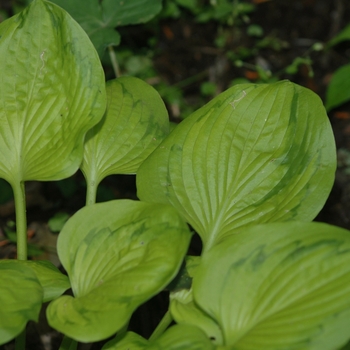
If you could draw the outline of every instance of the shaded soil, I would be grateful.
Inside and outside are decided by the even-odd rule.
[[[342,44],[327,52],[309,52],[309,47],[318,42],[325,43],[341,30],[350,20],[350,2],[343,0],[300,0],[290,1],[275,0],[271,1],[256,1],[256,11],[250,15],[250,23],[241,22],[238,28],[220,25],[215,20],[207,23],[196,23],[190,13],[185,11],[180,19],[162,19],[152,25],[148,25],[140,32],[140,27],[129,27],[121,30],[123,37],[122,45],[130,47],[136,51],[147,48],[150,38],[155,38],[153,62],[157,75],[149,81],[165,81],[168,85],[179,87],[183,92],[184,105],[168,101],[167,106],[172,120],[178,121],[183,111],[188,107],[195,108],[209,100],[213,96],[204,96],[200,89],[203,82],[210,81],[216,85],[216,93],[225,90],[233,80],[242,77],[255,81],[259,78],[252,66],[258,64],[271,71],[278,79],[289,79],[314,91],[324,99],[327,86],[334,71],[350,60],[350,44]],[[85,191],[82,175],[79,173],[63,184],[64,189],[71,188],[68,196],[60,184],[54,183],[28,183],[28,224],[32,228],[30,242],[41,247],[44,253],[39,258],[56,259],[46,245],[54,246],[57,235],[48,230],[47,222],[56,212],[65,212],[72,214],[84,205]],[[338,150],[339,164],[333,190],[324,208],[316,219],[325,222],[350,229],[350,103],[328,113],[333,127]],[[146,336],[151,333],[167,306],[166,295],[161,295],[142,307],[133,319],[134,330]],[[116,198],[136,198],[135,178],[131,176],[112,176],[103,181],[100,193],[100,200]],[[8,200],[0,206],[0,222],[2,229],[0,233],[0,258],[14,258],[16,254],[15,245],[8,242],[4,232],[14,218],[14,209],[12,201]],[[41,320],[39,326],[31,324],[29,328],[34,329],[30,334],[27,349],[45,349],[41,344],[44,334],[54,343],[53,350],[58,348],[59,336]],[[300,67],[296,74],[288,75],[282,71],[297,57],[311,57],[314,75],[310,76],[310,69],[305,65]],[[250,24],[257,24],[263,29],[264,35],[270,41],[261,46],[261,39],[247,34],[247,30]],[[221,48],[213,43],[221,35],[226,38],[226,44]],[[238,67],[233,63],[240,56],[246,65]],[[0,8],[10,9],[10,1],[2,1]],[[13,343],[0,347],[4,350],[13,349]],[[149,319],[145,317],[153,309],[158,311]],[[198,242],[193,249],[198,251]],[[93,345],[92,349],[97,348],[101,345]],[[107,66],[107,76],[111,72]],[[89,349],[88,345],[80,348]]]

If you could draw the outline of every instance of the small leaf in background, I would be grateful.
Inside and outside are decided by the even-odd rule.
[[[194,299],[200,307],[218,322],[224,334],[224,345],[243,350],[253,349],[268,350],[289,350],[293,349],[324,350],[337,349],[348,341],[350,337],[350,231],[320,223],[310,223],[290,222],[259,225],[237,230],[222,239],[209,251],[203,254],[202,259],[193,280],[193,291]]]
[[[60,297],[50,304],[47,310],[48,321],[51,326],[76,340],[85,342],[96,341],[107,338],[115,333],[126,324],[137,307],[165,288],[176,275],[186,254],[191,237],[191,233],[187,225],[171,206],[157,205],[128,200],[116,200],[87,206],[70,218],[60,233],[58,241],[58,255],[68,274],[75,297],[67,296]]]
[[[326,44],[326,47],[329,48],[338,44],[345,41],[350,41],[350,24],[349,24],[342,30],[333,38]]]
[[[96,186],[106,176],[114,174],[127,174],[136,173],[139,166],[169,133],[169,122],[167,110],[161,98],[154,88],[136,77],[121,77],[107,83],[107,110],[102,120],[87,133],[84,151],[84,157],[81,168],[89,185],[92,181]]]
[[[113,28],[133,24],[145,23],[155,16],[161,9],[162,0],[135,0],[131,1],[109,0],[73,0],[53,0],[53,2],[65,9],[79,23],[89,36],[101,58],[107,46],[112,45],[119,45],[120,41],[120,34]]]
[[[68,213],[62,212],[58,212],[52,217],[48,220],[48,224],[50,231],[55,232],[60,232],[66,222],[70,216]]]
[[[295,220],[306,221],[312,220],[323,206],[333,185],[336,162],[335,144],[332,129],[320,98],[310,90],[286,81],[282,81],[271,85],[258,85],[250,84],[236,85],[221,94],[180,123],[140,167],[137,174],[138,197],[145,201],[171,204],[201,236],[204,244],[204,250],[209,249],[221,236],[235,228],[258,223]]]
[[[24,11],[0,24],[0,68],[3,82],[0,86],[0,117],[2,121],[0,127],[0,175],[12,185],[20,181],[33,180],[50,180],[61,179],[74,173],[78,168],[82,159],[84,134],[102,118],[105,108],[104,73],[98,56],[85,32],[81,28],[67,13],[54,4],[41,0],[34,0]]]
[[[0,263],[0,345],[6,343],[14,338],[24,330],[26,325],[29,320],[37,321],[43,300],[43,290],[40,283],[32,269],[21,262],[9,260],[2,260]]]
[[[350,101],[350,64],[346,64],[335,71],[332,77],[326,92],[326,99],[325,106],[328,111],[345,103]]]

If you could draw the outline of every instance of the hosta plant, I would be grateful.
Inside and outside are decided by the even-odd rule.
[[[0,25],[0,67],[2,74],[0,89],[0,175],[12,185],[16,204],[18,260],[1,260],[0,268],[0,345],[16,338],[16,349],[25,349],[25,326],[29,320],[37,321],[42,303],[49,302],[46,313],[49,324],[64,335],[60,349],[77,349],[77,342],[96,342],[112,337],[101,349],[240,350],[341,349],[350,337],[350,231],[312,221],[324,204],[332,186],[336,164],[333,134],[321,100],[311,91],[287,81],[266,85],[243,84],[232,87],[192,114],[169,133],[169,122],[164,104],[153,88],[136,78],[122,77],[106,83],[98,55],[83,29],[60,7],[44,0],[34,0],[28,8]],[[87,183],[86,206],[71,217],[58,236],[57,251],[66,275],[47,261],[27,261],[24,182],[30,180],[46,181],[64,179],[81,168]],[[148,340],[128,329],[131,316],[138,307],[165,289],[169,291],[169,310]],[[96,191],[100,182],[109,174],[135,174],[139,200],[117,200],[96,204]],[[203,247],[201,256],[189,256],[187,252],[194,232],[200,236]]]

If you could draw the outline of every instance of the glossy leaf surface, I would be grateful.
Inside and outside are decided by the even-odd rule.
[[[119,45],[120,39],[120,34],[113,29],[116,27],[146,22],[149,20],[161,10],[161,0],[135,0],[131,1],[109,0],[104,0],[100,1],[96,0],[52,0],[57,4],[69,12],[73,17],[85,30],[94,44],[100,56],[102,56],[107,45]]]
[[[118,200],[88,206],[77,212],[67,223],[59,235],[58,244],[59,257],[69,276],[75,298],[68,296],[63,296],[50,304],[47,314],[50,325],[72,338],[83,342],[100,340],[109,337],[123,327],[137,307],[163,289],[175,276],[180,267],[190,241],[191,234],[186,224],[173,208],[169,206],[151,204],[128,200]]]
[[[350,231],[320,223],[293,223],[289,222],[260,225],[238,230],[220,241],[208,252],[202,256],[202,263],[197,269],[193,281],[193,296],[198,305],[218,322],[223,332],[225,344],[239,350],[284,350],[304,349],[313,350],[328,350],[340,348],[350,337]]]
[[[83,139],[86,131],[100,120],[105,109],[104,74],[98,56],[85,32],[67,13],[52,3],[41,0],[34,0],[24,11],[0,24],[0,69],[1,73],[0,96],[0,175],[10,183],[29,180],[55,180],[67,177],[74,173],[81,163],[83,150]]]
[[[137,174],[138,195],[140,199],[151,202],[170,203],[181,213],[200,235],[204,243],[205,249],[209,249],[219,237],[237,227],[266,222],[295,220],[308,221],[313,219],[322,207],[332,187],[336,163],[334,138],[328,119],[321,101],[313,92],[287,81],[283,81],[270,85],[256,85],[250,84],[236,85],[218,96],[183,121],[150,156],[141,166]]]
[[[136,173],[139,166],[159,144],[169,132],[169,124],[168,113],[162,100],[154,88],[136,77],[122,77],[107,83],[107,110],[102,120],[88,132],[85,145],[84,158],[81,168],[88,182],[94,181],[96,185],[105,177],[112,174],[125,174]]]
[[[28,321],[31,320],[37,321],[43,300],[43,290],[40,283],[32,269],[27,266],[16,261],[8,261],[4,260],[0,262],[0,345],[6,343],[15,337],[23,331]]]

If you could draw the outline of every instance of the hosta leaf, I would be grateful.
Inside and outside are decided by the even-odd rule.
[[[170,328],[157,339],[153,341],[148,341],[133,332],[128,332],[122,340],[117,342],[113,340],[103,347],[103,350],[162,350],[212,350],[216,349],[215,347],[201,330],[193,326],[176,325]]]
[[[11,183],[28,180],[56,180],[69,176],[77,170],[82,160],[83,140],[86,131],[100,120],[105,108],[104,74],[98,56],[86,34],[68,14],[54,4],[41,0],[34,0],[24,11],[0,24],[0,67],[2,79],[0,86],[0,176]]]
[[[327,110],[330,110],[341,105],[342,104],[350,101],[350,79],[347,78],[350,76],[350,63],[341,67],[334,73],[327,89],[326,96],[326,103],[325,103]]]
[[[37,321],[43,300],[43,290],[38,279],[32,269],[24,264],[19,263],[15,261],[8,261],[4,260],[0,262],[0,345],[5,343],[11,340],[23,331],[28,321],[31,320]]]
[[[193,277],[195,274],[196,269],[200,264],[200,257],[196,256],[186,256],[186,268],[182,275],[178,276],[171,284],[171,287],[176,281],[176,284],[173,289],[170,288],[171,291],[170,296],[170,303],[169,310],[173,318],[177,324],[189,325],[193,325],[199,328],[212,340],[214,344],[222,344],[223,342],[222,333],[216,321],[214,320],[200,308],[196,304],[193,300],[193,294],[191,286]],[[189,277],[191,283],[188,282]]]
[[[321,101],[313,92],[287,81],[283,81],[270,85],[243,84],[232,87],[195,112],[174,129],[171,133],[140,167],[137,176],[138,195],[140,199],[151,202],[170,203],[181,213],[200,235],[204,243],[204,249],[209,249],[216,239],[235,228],[247,225],[275,221],[299,220],[304,221],[312,220],[323,206],[332,186],[336,164],[334,139],[331,127]]]
[[[87,206],[76,213],[66,224],[60,233],[58,240],[58,255],[69,276],[75,298],[68,296],[61,297],[50,304],[47,313],[50,325],[72,338],[84,342],[101,340],[110,336],[123,327],[137,307],[163,289],[175,276],[180,267],[190,240],[191,234],[186,224],[173,208],[169,206],[151,204],[128,200],[118,200]]]
[[[114,30],[115,27],[147,22],[149,20],[161,10],[161,0],[135,0],[131,1],[109,0],[73,0],[54,0],[52,1],[67,10],[84,29],[87,33],[94,44],[100,56],[102,56],[107,45],[119,45],[120,39],[119,33]]]
[[[191,290],[183,290],[176,292],[172,292],[170,296],[170,310],[171,314],[175,321],[179,324],[188,325],[192,325],[196,326],[202,330],[215,344],[223,344],[223,338],[221,330],[217,322],[208,315],[201,309],[196,304],[193,300],[192,288]]]
[[[307,223],[291,222],[259,225],[238,230],[222,239],[209,251],[205,253],[193,279],[193,290],[194,300],[219,323],[224,335],[225,345],[233,346],[238,350],[298,350],[302,349],[313,350],[328,350],[337,349],[350,338],[350,231],[320,223]]]
[[[103,346],[102,350],[117,350],[115,349],[123,350],[121,349],[126,350],[130,349],[135,350],[143,350],[147,348],[148,344],[148,340],[147,340],[141,336],[133,332],[127,332],[123,338],[118,337],[118,335]]]
[[[165,137],[169,131],[169,123],[167,111],[159,95],[151,86],[139,79],[132,77],[123,77],[107,82],[107,110],[102,120],[88,132],[85,145],[84,158],[81,168],[86,178],[88,183],[94,182],[95,186],[105,177],[112,174],[126,174],[135,173],[140,165]]]
[[[70,288],[70,285],[68,277],[60,272],[53,264],[48,261],[19,261],[19,263],[24,264],[31,268],[35,274],[39,281],[44,291],[43,302],[50,301],[58,297],[63,294],[66,290]]]

